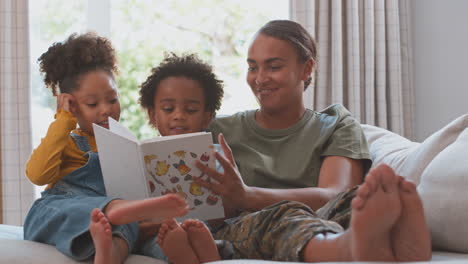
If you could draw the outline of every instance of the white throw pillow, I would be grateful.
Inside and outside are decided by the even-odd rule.
[[[400,171],[406,159],[421,143],[413,142],[397,134],[382,128],[370,125],[363,124],[362,127],[368,142],[371,158],[373,162],[372,167],[374,167],[378,164],[385,163],[392,167],[396,172]]]
[[[369,125],[362,125],[363,130],[368,142],[372,160],[373,160],[373,166],[383,162],[387,164],[394,169],[396,173],[418,184],[423,171],[438,153],[454,142],[459,135],[468,125],[468,113],[454,120],[446,126],[441,129],[430,136],[421,143],[413,142],[399,135],[384,129]]]
[[[436,156],[423,172],[418,190],[422,198],[425,209],[425,213],[427,222],[431,231],[433,245],[435,249],[459,252],[468,253],[468,228],[466,228],[468,221],[468,129],[465,129],[454,143],[449,146]]]

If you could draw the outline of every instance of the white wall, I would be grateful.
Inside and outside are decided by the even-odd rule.
[[[414,74],[415,96],[416,103],[415,108],[415,130],[416,140],[421,141],[429,135],[442,127],[455,118],[468,112],[468,1],[464,0],[410,0],[413,24],[412,30],[413,36]]]

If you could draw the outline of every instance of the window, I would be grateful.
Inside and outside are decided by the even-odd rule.
[[[29,1],[30,19],[30,52],[31,66],[30,70],[31,78],[31,111],[33,135],[33,146],[36,147],[40,142],[41,138],[45,136],[48,126],[52,122],[56,107],[55,98],[52,97],[51,91],[46,89],[39,71],[39,67],[37,60],[41,54],[45,52],[52,43],[64,40],[66,37],[74,32],[79,32],[86,27],[86,1],[76,0],[71,0],[66,2],[58,0],[36,0]]]
[[[247,70],[246,53],[248,42],[254,32],[268,20],[281,18],[286,19],[289,14],[289,2],[284,0],[277,1],[273,5],[271,0],[261,0],[251,1],[246,5],[244,1],[232,0],[176,1],[171,0],[157,1],[152,5],[147,1],[119,0],[113,0],[111,11],[111,38],[119,54],[121,74],[119,78],[119,89],[124,97],[122,101],[122,122],[129,127],[140,137],[150,136],[154,130],[147,126],[146,116],[141,115],[139,106],[135,103],[138,97],[138,86],[149,73],[151,68],[155,66],[163,57],[163,51],[186,52],[194,52],[213,66],[217,76],[225,82],[225,94],[221,109],[218,114],[229,114],[241,110],[255,108],[257,104],[248,87],[245,80],[245,74]]]
[[[119,62],[120,73],[117,79],[122,105],[121,122],[140,138],[146,138],[155,135],[155,131],[147,125],[146,116],[137,103],[139,84],[144,81],[151,69],[161,61],[165,51],[197,53],[200,58],[212,64],[216,73],[225,83],[225,96],[219,114],[228,114],[247,109],[255,108],[257,105],[245,81],[247,65],[245,61],[248,42],[254,32],[270,19],[287,19],[289,15],[289,0],[255,0],[248,3],[236,0],[190,0],[184,1],[162,0],[153,1],[115,0],[86,1],[80,0],[30,0],[30,29],[32,100],[33,140],[35,148],[45,134],[55,112],[55,98],[51,97],[51,92],[45,88],[38,68],[37,59],[54,42],[62,41],[73,32],[83,33],[88,30],[93,30],[111,39],[116,49]]]

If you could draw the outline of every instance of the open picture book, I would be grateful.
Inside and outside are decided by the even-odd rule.
[[[205,175],[193,164],[198,160],[212,168],[216,167],[213,151],[212,135],[208,132],[202,132],[154,138],[140,142],[129,130],[114,119],[109,118],[109,129],[93,124],[94,130],[105,187],[108,196],[132,200],[159,196],[170,193],[175,193],[186,199],[190,209],[187,215],[177,220],[191,218],[206,220],[225,217],[221,197],[195,183],[193,177],[200,177],[205,180],[209,177]]]

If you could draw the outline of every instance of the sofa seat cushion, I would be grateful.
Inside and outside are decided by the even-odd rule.
[[[56,263],[67,264],[92,263],[91,261],[85,262],[77,262],[59,252],[55,247],[48,245],[31,241],[11,239],[6,239],[0,238],[0,249],[1,254],[0,259],[0,263],[19,264],[28,264],[32,263],[37,264],[45,264]],[[139,255],[130,255],[125,264],[166,264],[166,262]]]

